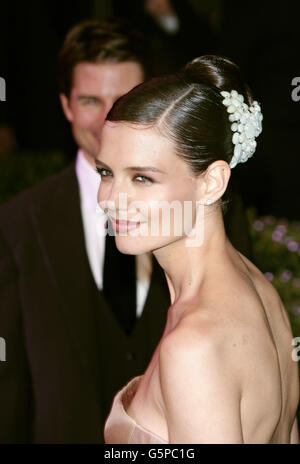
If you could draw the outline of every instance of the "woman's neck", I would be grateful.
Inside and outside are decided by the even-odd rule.
[[[154,251],[154,255],[165,272],[169,288],[172,307],[179,302],[186,302],[195,300],[199,293],[199,288],[210,270],[215,268],[216,264],[225,258],[226,254],[226,246],[228,242],[225,232],[223,219],[221,210],[219,207],[204,216],[204,234],[202,244],[197,246],[188,246],[188,237],[182,237],[166,246]]]

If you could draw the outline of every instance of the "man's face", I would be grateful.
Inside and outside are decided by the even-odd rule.
[[[92,163],[99,151],[100,147],[100,138],[103,125],[107,114],[116,100],[144,80],[144,76],[142,68],[138,63],[131,61],[118,63],[108,62],[97,64],[83,62],[76,65],[73,72],[73,83],[69,98],[64,94],[60,94],[60,98],[65,116],[71,124],[73,136],[77,144],[83,151],[87,159]]]

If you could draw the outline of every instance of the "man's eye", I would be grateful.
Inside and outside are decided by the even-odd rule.
[[[98,104],[98,102],[99,102],[97,98],[91,97],[87,97],[89,98],[85,98],[83,101],[84,104],[92,104],[90,105]]]
[[[108,177],[112,175],[111,171],[107,169],[101,168],[96,168],[96,170],[101,176],[101,178]]]
[[[153,179],[150,178],[145,176],[139,175],[140,176],[135,176],[135,178],[133,178],[139,182],[139,183],[152,184],[154,182]]]

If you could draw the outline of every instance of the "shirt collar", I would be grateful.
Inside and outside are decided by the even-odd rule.
[[[83,206],[87,209],[91,211],[96,211],[97,201],[97,195],[100,184],[101,179],[100,175],[96,172],[95,168],[88,162],[84,155],[82,150],[78,149],[75,165],[76,173],[79,184],[81,202]]]

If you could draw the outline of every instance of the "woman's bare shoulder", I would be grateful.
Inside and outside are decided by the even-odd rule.
[[[219,372],[223,371],[229,375],[233,365],[233,361],[224,349],[224,345],[228,343],[226,329],[222,327],[222,323],[215,323],[207,318],[196,317],[195,315],[185,317],[177,327],[162,339],[160,346],[159,354],[160,374],[164,373],[166,378],[170,378],[169,375],[171,372],[176,376],[180,376],[180,373],[188,372],[193,376],[199,376],[201,371],[215,371],[216,368]],[[228,361],[224,363],[226,357]],[[232,333],[233,338],[234,340],[234,333]]]
[[[194,308],[164,337],[160,346],[160,361],[162,370],[169,369],[173,365],[176,370],[180,362],[184,364],[188,360],[198,366],[203,367],[208,359],[211,367],[220,368],[226,365],[226,373],[241,388],[248,375],[249,359],[259,359],[261,364],[267,364],[275,359],[276,353],[272,341],[268,335],[268,327],[264,317],[264,313],[259,301],[252,290],[246,284],[240,298],[234,297],[223,289],[221,293],[222,298],[207,298]]]
[[[198,320],[194,315],[186,318],[176,328],[164,338],[160,348],[159,367],[163,409],[167,418],[170,443],[196,443],[214,443],[218,442],[227,443],[242,443],[242,437],[239,412],[240,397],[241,399],[240,383],[237,378],[232,375],[232,365],[228,362],[224,363],[221,346],[222,342],[222,330],[215,327],[208,320]]]
[[[240,336],[242,328],[238,327],[233,324],[230,329],[230,335],[228,329],[228,324],[225,317],[221,317],[210,308],[198,306],[197,309],[192,311],[179,322],[174,329],[167,334],[163,339],[160,345],[160,358],[162,362],[168,363],[173,361],[178,364],[178,362],[183,362],[187,359],[195,361],[201,359],[216,356],[224,362],[227,355],[229,360],[232,355],[229,351],[233,350]]]

